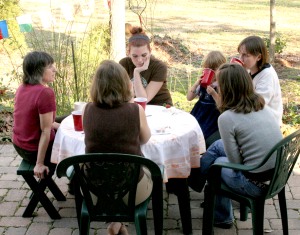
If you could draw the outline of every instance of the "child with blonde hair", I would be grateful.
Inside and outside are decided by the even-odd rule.
[[[191,113],[197,120],[203,132],[206,143],[206,148],[216,140],[220,138],[220,135],[218,129],[217,121],[220,114],[217,108],[216,103],[218,100],[218,95],[216,91],[217,87],[217,83],[215,77],[212,79],[212,84],[207,86],[208,87],[201,86],[201,81],[202,77],[200,77],[193,85],[189,90],[187,94],[187,100],[190,101],[199,96],[199,99],[193,108]],[[218,69],[220,65],[226,63],[226,59],[224,55],[219,51],[210,51],[205,57],[202,64],[202,68],[208,68],[214,71]]]
[[[189,90],[187,96],[187,100],[190,101],[199,96],[199,99],[194,106],[191,113],[197,120],[202,130],[206,144],[206,149],[215,141],[221,138],[218,128],[218,123],[217,123],[220,113],[217,107],[216,103],[218,103],[219,97],[216,91],[217,85],[215,75],[212,80],[212,84],[206,87],[201,85],[202,75],[193,85]],[[208,68],[216,71],[222,64],[226,63],[226,59],[224,55],[219,51],[212,51],[207,54],[203,60],[202,67],[203,69]],[[188,179],[188,184],[194,191],[201,192],[206,182],[206,180],[201,177],[200,168],[192,168],[190,175]]]

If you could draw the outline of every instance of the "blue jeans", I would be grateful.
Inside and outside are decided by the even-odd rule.
[[[237,171],[227,168],[222,168],[221,175],[222,181],[230,188],[234,191],[243,195],[250,195],[255,197],[263,194],[264,190],[258,187],[252,183],[245,177],[241,171]],[[217,140],[208,148],[206,153],[202,157],[200,161],[201,165],[200,164],[201,174],[207,176],[209,168],[214,162],[229,162],[224,150],[224,146],[222,140]],[[233,223],[233,217],[232,204],[230,199],[223,196],[217,195],[216,199],[215,214],[215,224],[224,223]]]

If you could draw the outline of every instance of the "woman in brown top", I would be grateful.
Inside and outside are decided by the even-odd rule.
[[[106,153],[122,153],[138,155],[142,155],[140,145],[145,143],[150,139],[151,135],[147,122],[144,110],[141,106],[133,102],[133,86],[124,68],[119,64],[110,60],[105,60],[100,65],[97,70],[93,80],[90,92],[92,101],[85,106],[83,117],[83,125],[85,136],[86,153],[95,153],[99,152]],[[138,184],[136,196],[136,205],[140,204],[150,196],[152,189],[151,173],[143,170]],[[127,234],[126,227],[118,222],[112,222],[108,228],[108,234],[117,234],[120,232]],[[123,199],[126,204],[126,195]]]
[[[129,76],[132,80],[135,94],[136,97],[146,97],[148,101],[148,104],[157,105],[161,105],[168,104],[172,105],[172,99],[169,91],[167,87],[167,68],[166,64],[151,55],[150,40],[141,27],[133,27],[130,31],[132,35],[129,39],[128,46],[128,57],[121,59],[119,63],[125,68]]]

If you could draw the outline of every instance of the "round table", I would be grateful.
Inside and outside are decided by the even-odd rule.
[[[200,167],[200,156],[206,151],[204,138],[200,127],[197,121],[193,116],[186,112],[172,107],[168,109],[162,106],[150,105],[146,105],[146,111],[147,121],[152,133],[150,140],[145,144],[140,146],[145,157],[152,160],[158,164],[164,166],[164,181],[167,182],[169,178],[186,178],[190,175],[191,168],[195,168]],[[84,132],[75,131],[72,117],[71,115],[63,120],[56,134],[53,146],[51,160],[53,163],[57,163],[63,159],[70,156],[77,155],[85,153]]]
[[[159,165],[164,165],[164,180],[168,193],[173,193],[177,196],[182,225],[183,234],[188,234],[192,233],[192,225],[189,190],[187,183],[187,179],[190,174],[191,168],[196,168],[200,167],[200,158],[206,150],[204,137],[200,127],[196,119],[188,113],[173,107],[167,109],[161,106],[147,105],[146,110],[147,121],[152,133],[150,140],[145,144],[140,146],[145,157],[151,159]],[[72,116],[71,115],[63,120],[56,134],[53,146],[51,161],[58,164],[64,158],[85,153],[84,131],[75,132]]]

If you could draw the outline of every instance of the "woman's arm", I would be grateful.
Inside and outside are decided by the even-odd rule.
[[[149,127],[147,121],[144,109],[143,110],[142,106],[138,105],[139,107],[140,124],[140,143],[143,144],[147,143],[151,136],[151,132]]]
[[[49,172],[49,168],[46,166],[44,164],[47,148],[48,148],[50,139],[51,129],[53,122],[53,112],[47,112],[49,113],[41,114],[39,115],[40,119],[41,135],[39,142],[38,148],[38,152],[36,164],[34,168],[34,173],[36,177],[43,179],[44,177],[45,172],[47,176]]]
[[[151,74],[151,78],[149,83],[146,88],[144,88],[141,80],[141,76],[140,73],[146,70],[148,70],[150,62],[151,55],[150,54],[142,67],[136,67],[134,70],[133,74],[134,80],[133,84],[134,88],[134,92],[136,97],[145,97],[147,98],[147,102],[150,102],[155,96],[159,91],[163,85],[163,81],[157,81],[155,80],[159,77],[161,78],[165,76],[167,68],[159,66],[155,67],[155,69]]]

